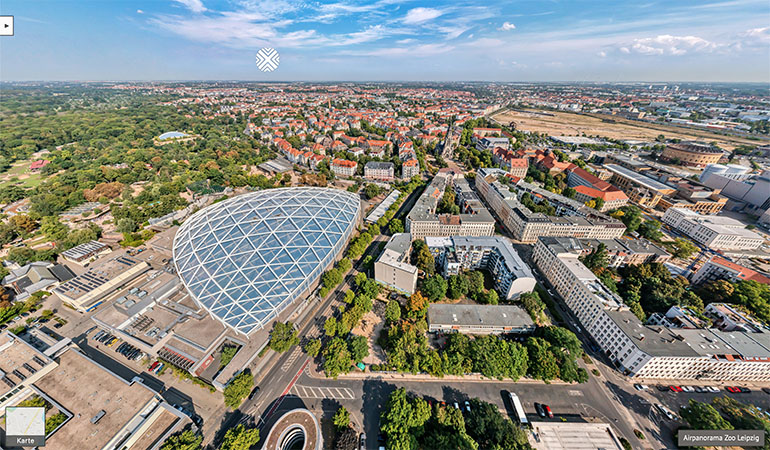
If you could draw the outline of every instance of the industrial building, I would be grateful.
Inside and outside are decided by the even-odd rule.
[[[529,334],[535,332],[536,326],[527,311],[517,305],[476,305],[431,303],[428,308],[427,317],[429,325],[429,331],[436,332],[472,334]]]

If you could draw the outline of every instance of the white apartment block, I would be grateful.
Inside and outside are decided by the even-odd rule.
[[[426,237],[426,243],[431,251],[442,266],[444,276],[454,275],[463,270],[475,270],[481,268],[486,269],[492,276],[495,290],[504,298],[509,300],[514,299],[524,293],[532,292],[536,285],[536,281],[530,269],[523,261],[507,239],[495,236],[481,237],[454,236],[447,238],[438,238]]]
[[[333,159],[330,165],[331,170],[334,174],[341,177],[351,177],[355,175],[358,164],[357,162],[353,161],[338,159]]]
[[[390,162],[385,162],[369,161],[364,167],[364,176],[366,179],[375,180],[390,181],[394,179],[394,165]]]
[[[478,201],[479,207],[467,213],[457,215],[441,214],[436,213],[439,202],[451,182],[451,177],[443,173],[439,173],[434,178],[416,202],[406,219],[406,231],[411,234],[413,240],[422,239],[428,236],[490,236],[494,234],[495,220],[489,212]]]
[[[418,268],[408,263],[409,256],[411,248],[411,238],[409,234],[405,233],[398,233],[393,235],[376,261],[374,265],[375,280],[401,292],[411,295],[415,292],[418,274]]]
[[[417,176],[420,174],[420,170],[419,161],[416,159],[409,159],[404,161],[402,165],[402,179],[407,180],[411,179],[413,176]]]
[[[691,238],[695,241],[714,250],[750,250],[758,248],[764,242],[764,238],[755,232],[746,229],[744,224],[731,218],[720,216],[704,216],[692,210],[680,208],[668,208],[662,218],[664,223],[678,230]]]
[[[533,213],[520,202],[516,194],[510,191],[508,187],[496,180],[504,172],[498,169],[479,169],[476,178],[476,189],[489,206],[496,214],[504,227],[512,233],[515,239],[523,243],[535,243],[539,237],[549,236],[554,237],[571,237],[589,239],[611,239],[621,237],[626,229],[623,223],[612,218],[594,217],[583,217],[578,214],[562,217],[550,216],[540,213]]]
[[[657,379],[684,379],[763,382],[770,381],[770,331],[756,332],[735,331],[731,332],[705,328],[687,329],[644,324],[623,304],[621,299],[606,289],[601,283],[577,258],[582,248],[576,239],[544,237],[538,240],[533,252],[534,262],[585,329],[609,358],[616,363],[620,371],[631,377]]]

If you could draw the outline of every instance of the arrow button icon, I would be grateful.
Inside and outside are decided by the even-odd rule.
[[[0,23],[2,26],[0,29],[0,36],[14,36],[14,16],[0,16]]]

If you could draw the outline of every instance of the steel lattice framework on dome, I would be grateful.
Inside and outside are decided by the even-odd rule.
[[[356,227],[361,213],[359,196],[346,191],[323,188],[284,188],[266,190],[242,195],[210,206],[196,213],[182,225],[174,238],[173,251],[176,269],[183,283],[194,300],[216,317],[237,331],[248,334],[264,327],[312,285],[341,251]]]

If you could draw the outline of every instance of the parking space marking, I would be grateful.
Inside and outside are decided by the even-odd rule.
[[[324,399],[322,398],[338,399],[351,400],[355,398],[354,392],[349,388],[315,387],[295,385],[292,391],[293,394],[303,398]]]
[[[568,392],[570,396],[582,396],[584,395],[582,391],[576,390],[569,390]]]

